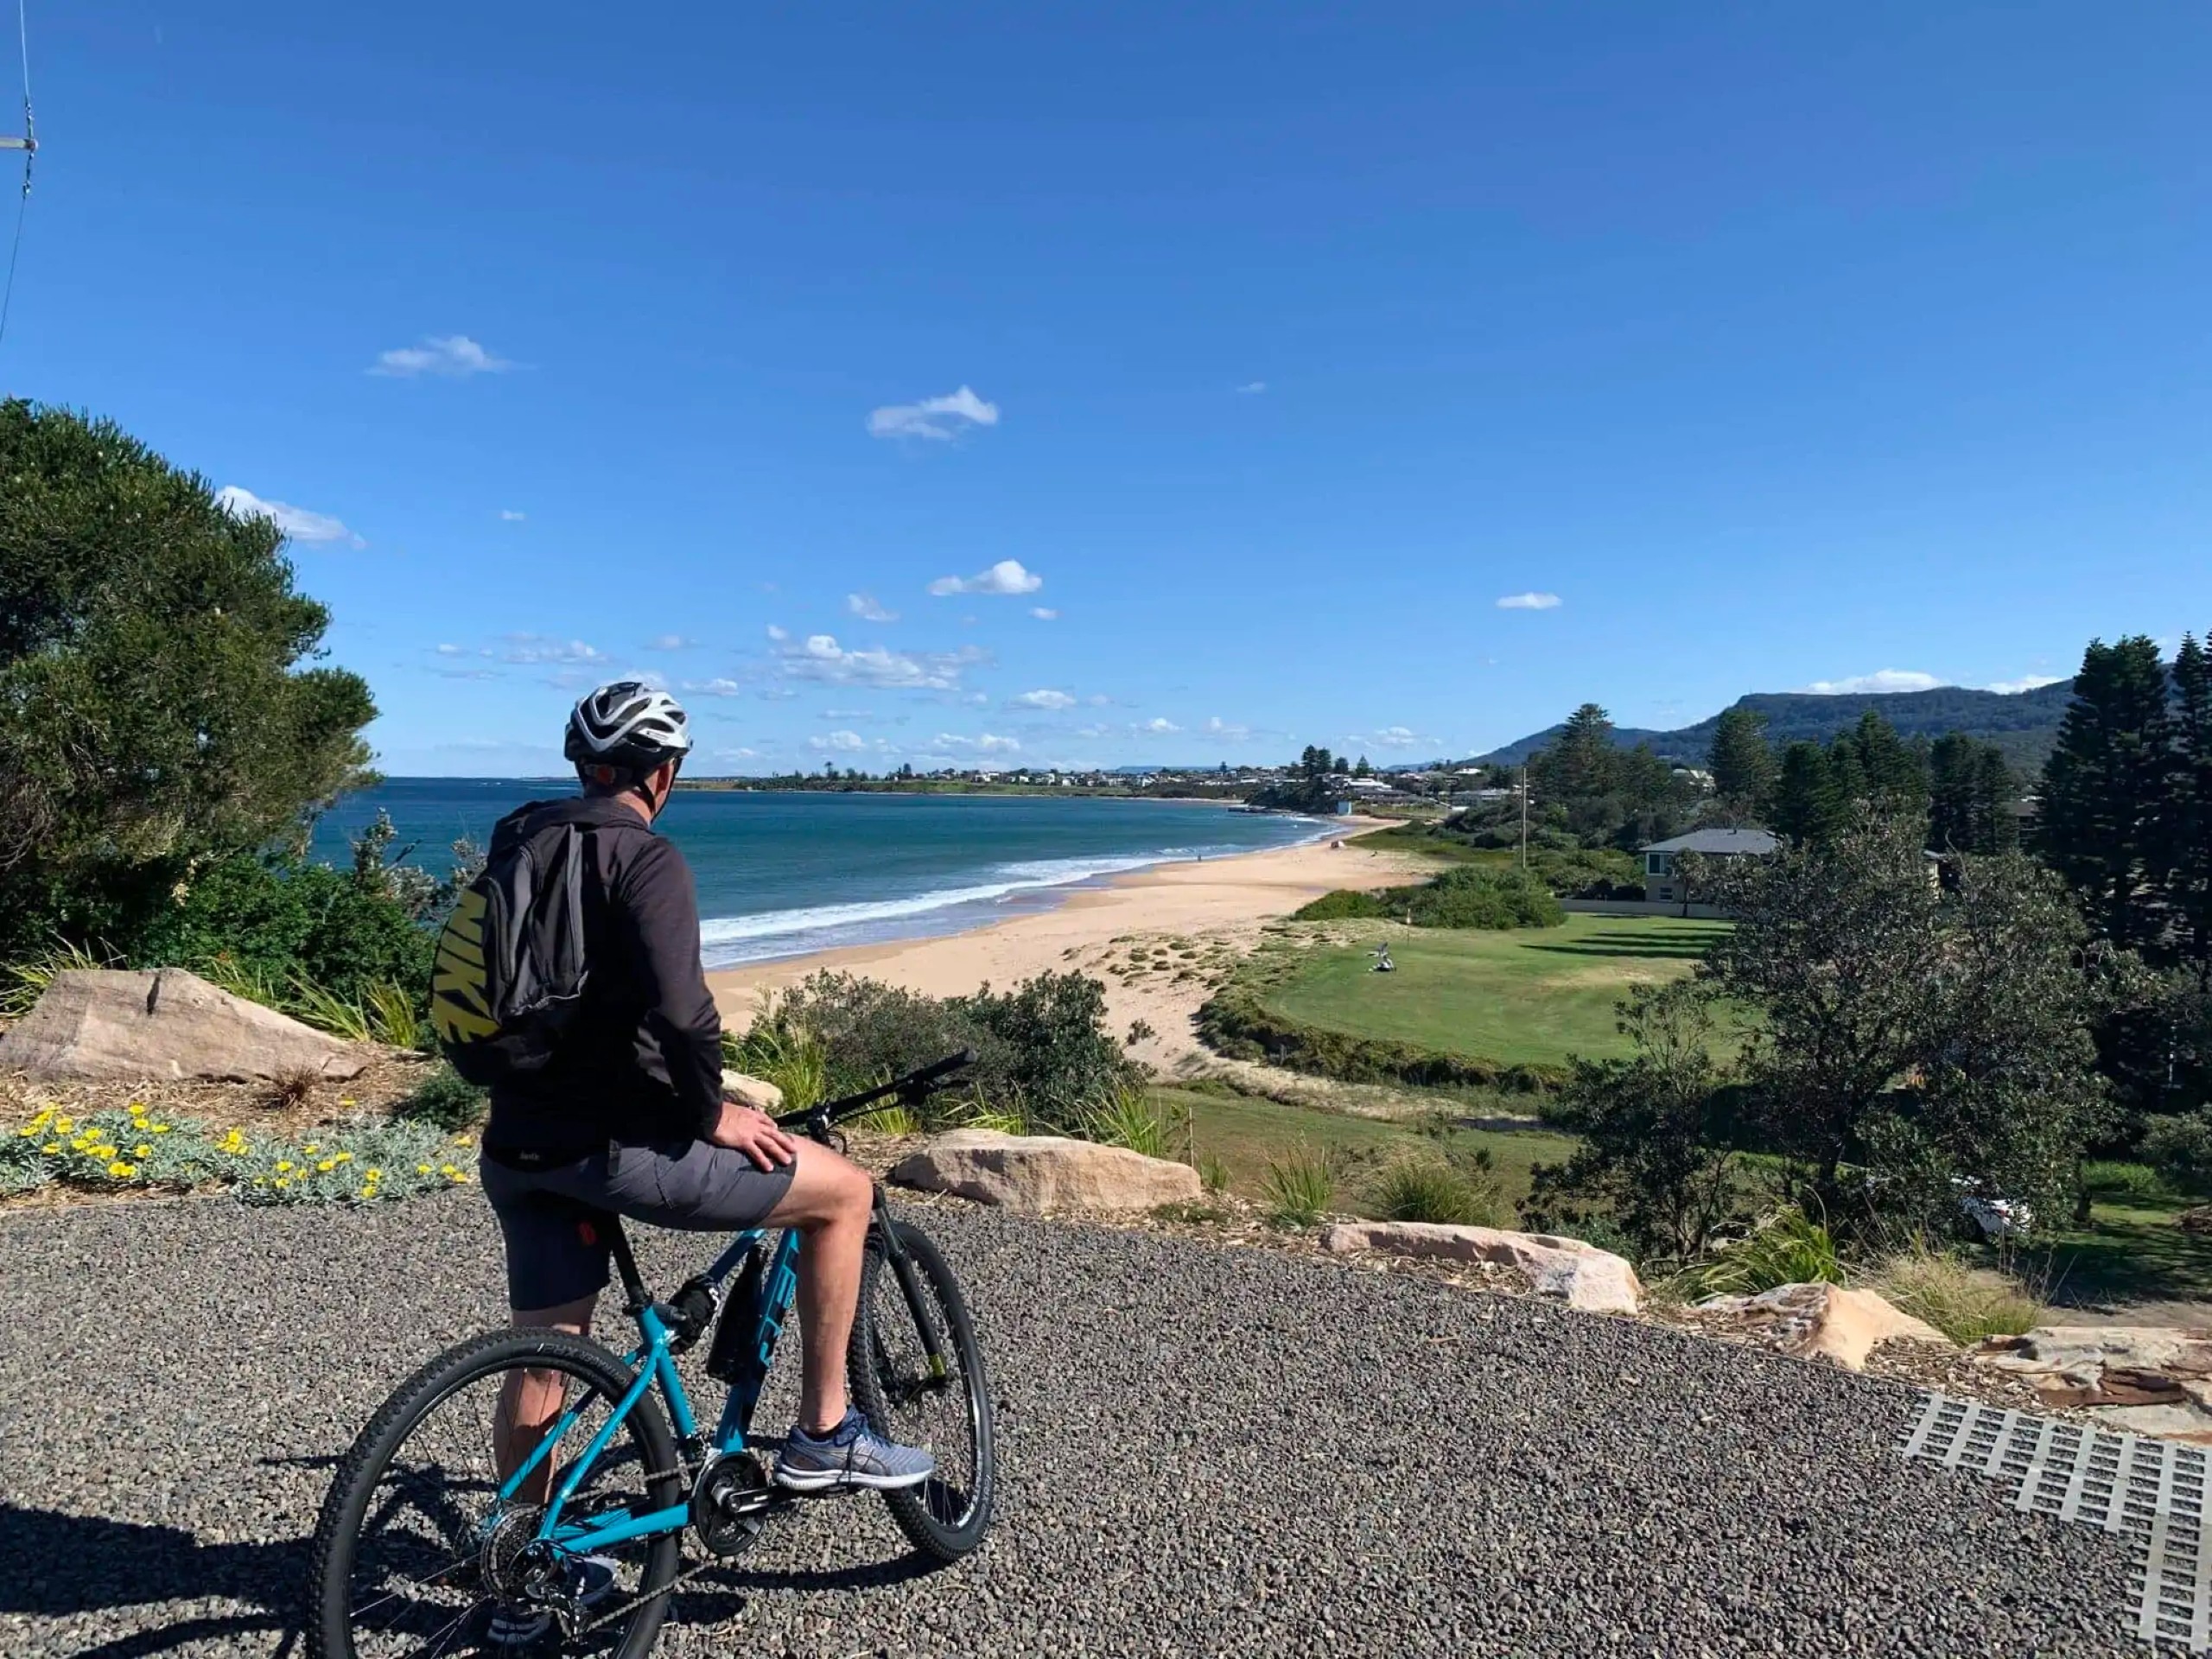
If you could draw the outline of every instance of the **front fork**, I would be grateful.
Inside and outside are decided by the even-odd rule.
[[[884,1254],[902,1292],[927,1357],[927,1382],[932,1386],[942,1386],[949,1376],[948,1358],[935,1321],[927,1313],[925,1292],[911,1257],[902,1245],[880,1184],[873,1188],[874,1223],[883,1243]]]

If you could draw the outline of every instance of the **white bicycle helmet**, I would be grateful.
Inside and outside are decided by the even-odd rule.
[[[685,711],[670,695],[636,681],[620,681],[601,687],[577,702],[569,720],[563,753],[567,759],[581,766],[612,767],[636,775],[649,773],[665,762],[681,760],[692,747]]]

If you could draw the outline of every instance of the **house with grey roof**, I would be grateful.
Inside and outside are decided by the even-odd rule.
[[[1642,849],[1648,899],[1662,902],[1686,901],[1689,896],[1686,881],[1676,861],[1681,854],[1694,853],[1708,859],[1764,856],[1774,852],[1778,844],[1777,837],[1762,829],[1748,828],[1704,828],[1644,846]]]

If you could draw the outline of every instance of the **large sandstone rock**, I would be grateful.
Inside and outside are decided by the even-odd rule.
[[[2020,1376],[2050,1407],[2081,1408],[2115,1429],[2212,1443],[2212,1329],[2158,1326],[2042,1326],[2022,1335],[1990,1338],[1972,1351],[1975,1360]]]
[[[1875,1292],[1817,1282],[1783,1285],[1757,1294],[1713,1297],[1697,1306],[1700,1313],[1719,1317],[1762,1337],[1782,1351],[1802,1357],[1821,1357],[1849,1370],[1862,1370],[1875,1347],[1891,1340],[1911,1340],[1950,1346],[1949,1339],[1927,1323],[1901,1312]]]
[[[303,1074],[333,1080],[353,1078],[376,1058],[376,1049],[337,1039],[269,1008],[228,994],[182,969],[149,970],[74,969],[59,974],[30,1013],[0,1037],[0,1068],[53,1076],[123,1081],[174,1080],[272,1081]]]
[[[1478,1226],[1402,1222],[1354,1222],[1331,1224],[1322,1234],[1323,1249],[1338,1254],[1371,1250],[1400,1255],[1493,1263],[1512,1267],[1527,1275],[1539,1294],[1556,1298],[1582,1311],[1635,1313],[1640,1306],[1641,1287],[1631,1265],[1623,1258],[1573,1238],[1521,1233]]]
[[[1014,1135],[990,1130],[963,1129],[940,1135],[900,1162],[889,1176],[894,1183],[929,1191],[943,1192],[1023,1212],[1046,1213],[1059,1210],[1143,1211],[1165,1203],[1198,1199],[1203,1191],[1199,1178],[1191,1166],[1109,1146],[1060,1137]]]
[[[778,1084],[726,1069],[721,1074],[721,1090],[724,1096],[771,1115],[777,1114],[784,1109],[784,1095]]]

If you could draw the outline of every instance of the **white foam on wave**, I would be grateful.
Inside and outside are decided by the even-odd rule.
[[[1267,850],[1266,847],[1211,846],[1166,848],[1141,855],[1007,862],[993,868],[985,880],[968,885],[930,890],[898,899],[801,907],[705,919],[702,925],[702,957],[711,968],[846,944],[858,944],[906,932],[897,925],[932,912],[965,906],[986,906],[1024,893],[1082,883],[1169,862]]]

